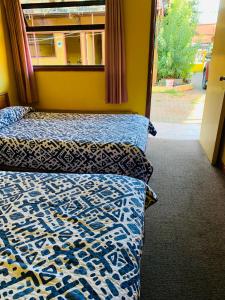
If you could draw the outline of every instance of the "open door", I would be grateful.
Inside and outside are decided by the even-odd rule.
[[[205,107],[204,112],[200,140],[201,144],[207,155],[211,163],[214,165],[216,164],[218,157],[219,149],[223,127],[225,116],[225,0],[221,0],[217,24],[213,53],[209,68],[209,79],[206,97]]]

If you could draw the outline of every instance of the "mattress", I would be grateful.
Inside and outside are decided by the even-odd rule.
[[[146,195],[146,184],[142,181],[121,175],[69,174],[51,174],[7,172],[0,172],[0,299],[27,299],[32,300],[41,299],[138,299],[140,294],[140,264],[143,240],[144,214],[144,207]],[[156,202],[152,197],[152,203]]]
[[[16,107],[7,109],[11,111],[5,123],[1,126],[1,113],[0,117],[0,167],[13,168],[17,170],[46,171],[80,173],[105,173],[125,175],[140,179],[146,182],[150,179],[153,171],[153,167],[146,157],[145,152],[148,139],[148,133],[156,134],[154,127],[147,118],[137,115],[76,114],[68,113],[49,113],[33,112],[27,108],[19,117],[11,116],[12,110],[15,115]]]

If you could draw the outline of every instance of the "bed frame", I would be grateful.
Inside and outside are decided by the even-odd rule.
[[[0,109],[2,109],[10,106],[10,104],[9,100],[8,93],[0,93]]]
[[[110,110],[81,110],[59,109],[48,109],[36,108],[37,113],[38,112],[55,113],[69,113],[86,114],[136,114],[136,112],[128,111]]]

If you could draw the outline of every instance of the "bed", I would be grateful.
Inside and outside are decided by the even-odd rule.
[[[61,174],[9,172],[1,171],[0,176],[0,299],[27,299],[31,300],[44,299],[97,299],[101,300],[118,299],[139,299],[140,289],[140,264],[143,240],[144,210],[147,194],[148,206],[156,202],[156,196],[143,181],[121,175],[93,174]]]
[[[145,117],[133,114],[88,114],[35,112],[31,107],[11,107],[0,110],[0,168],[3,170],[61,172],[82,173],[107,173],[125,175],[140,179],[147,182],[152,174],[153,168],[151,164],[145,156],[145,152],[148,139],[148,133],[155,135],[156,133],[155,129],[151,122]]]

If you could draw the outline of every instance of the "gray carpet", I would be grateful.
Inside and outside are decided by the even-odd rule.
[[[142,261],[142,277],[141,300],[225,300],[225,176],[210,165],[197,141],[172,141],[152,139],[148,155],[155,168],[150,184],[158,194],[160,201],[147,211],[145,222],[145,243]]]

